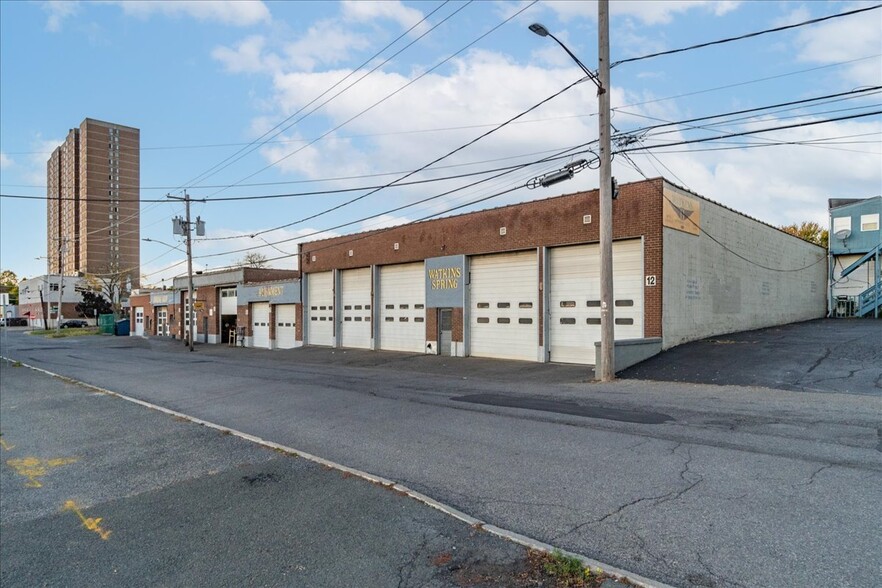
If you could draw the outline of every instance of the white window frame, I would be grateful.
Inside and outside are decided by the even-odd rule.
[[[867,214],[861,215],[860,220],[860,226],[862,232],[871,231],[878,231],[880,224],[880,216],[877,212],[872,214]]]
[[[835,234],[841,230],[851,230],[852,225],[850,216],[846,216],[842,217],[833,217],[833,233]]]

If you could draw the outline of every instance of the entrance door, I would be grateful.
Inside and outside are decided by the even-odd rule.
[[[309,307],[304,313],[309,321],[307,331],[307,344],[311,345],[332,346],[334,342],[334,288],[332,271],[307,274]]]
[[[270,318],[270,303],[252,303],[252,325],[253,347],[260,348],[270,348],[269,326]]]
[[[168,312],[167,307],[162,307],[157,310],[157,336],[168,336]]]
[[[452,338],[452,309],[448,308],[443,308],[438,310],[439,314],[438,322],[439,328],[439,333],[438,342],[440,356],[451,356]]]
[[[135,336],[144,336],[144,311],[143,307],[135,307]]]
[[[221,343],[229,343],[231,339],[235,340],[236,334],[235,334],[237,326],[237,314],[224,314],[220,316]]]

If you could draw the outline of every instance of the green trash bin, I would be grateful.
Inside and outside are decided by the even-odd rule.
[[[115,324],[116,318],[114,314],[100,314],[98,320],[99,332],[103,334],[114,334],[115,328]]]

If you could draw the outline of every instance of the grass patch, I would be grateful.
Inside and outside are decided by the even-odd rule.
[[[57,331],[53,329],[45,330],[35,330],[30,332],[31,335],[43,336],[47,338],[63,338],[77,336],[94,335],[98,335],[99,331],[97,327],[87,327],[85,328],[75,328],[61,329]]]

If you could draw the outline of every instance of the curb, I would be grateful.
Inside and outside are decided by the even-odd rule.
[[[641,588],[675,588],[670,585],[649,579],[579,554],[559,549],[551,545],[526,536],[483,521],[394,481],[337,463],[312,454],[253,435],[188,415],[177,411],[87,383],[0,355],[0,360],[17,363],[22,367],[110,396],[114,397],[237,437],[293,456],[302,458],[325,467],[351,475],[394,491],[442,512],[475,528],[480,529],[524,547],[548,553],[556,551],[579,560],[586,566],[593,568],[601,568],[603,572],[618,579],[625,579]]]

